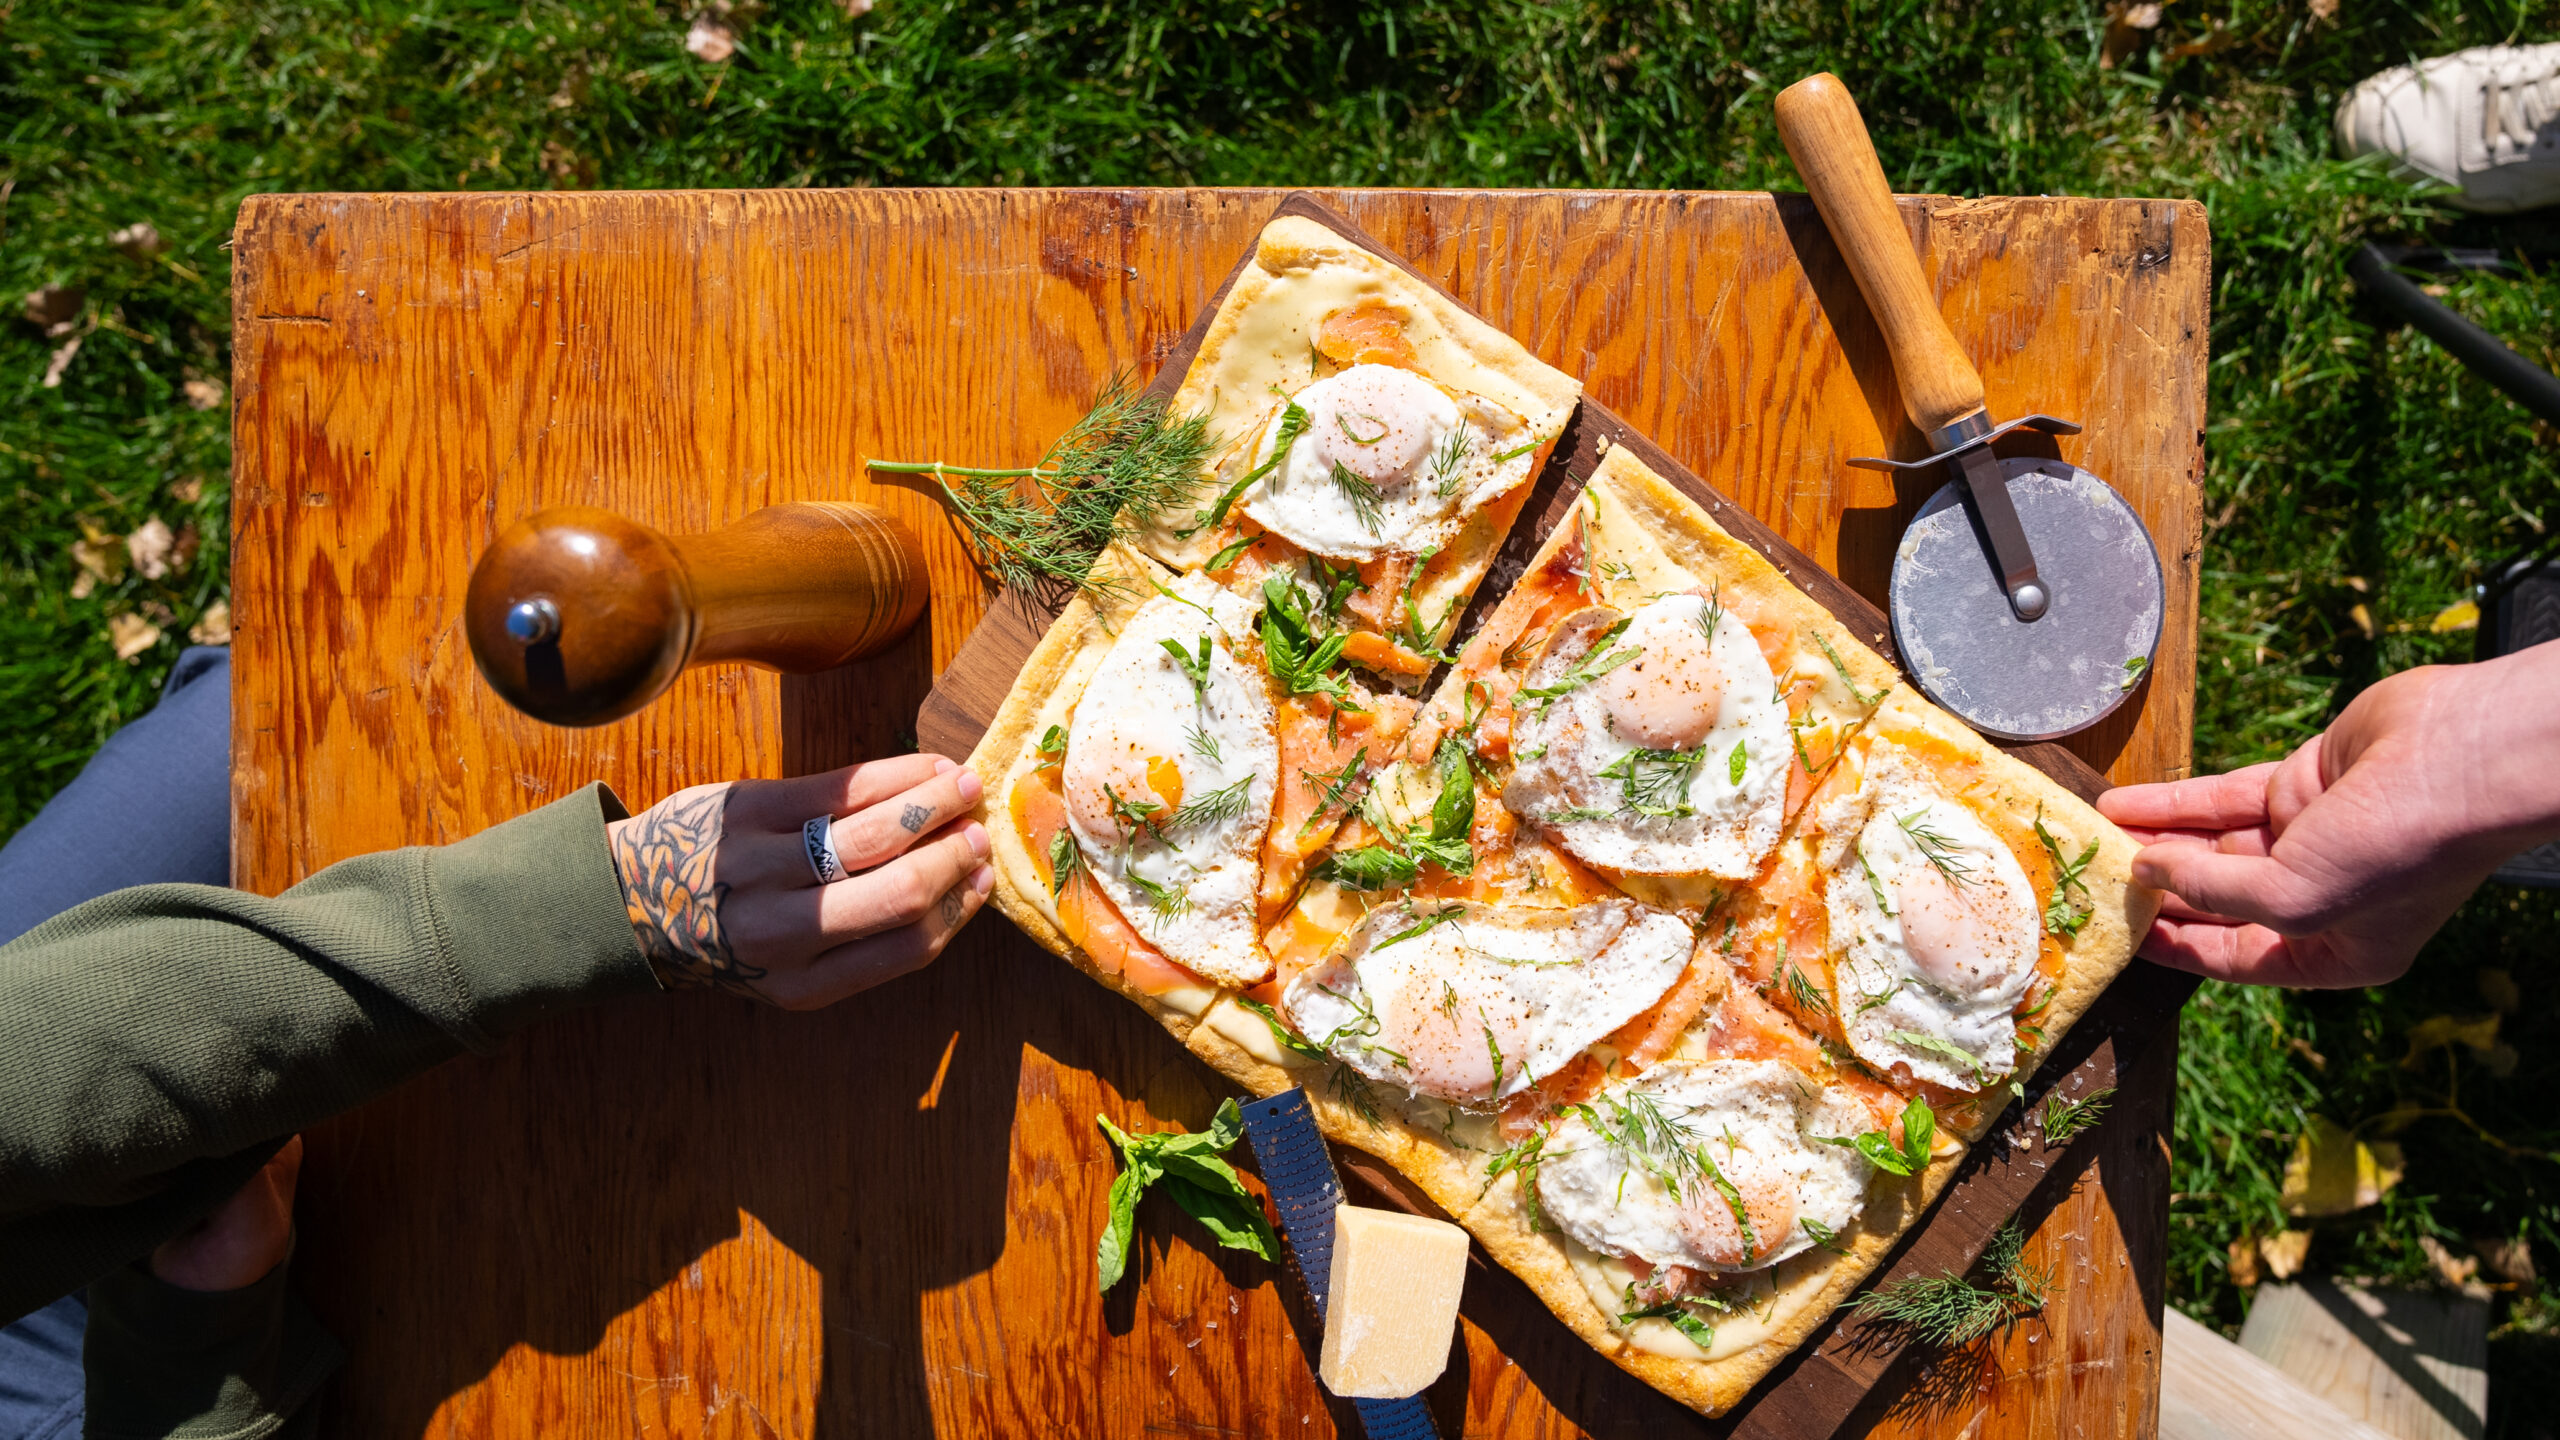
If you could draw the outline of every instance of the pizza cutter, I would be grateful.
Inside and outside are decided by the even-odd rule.
[[[2166,590],[2156,548],[2133,508],[2102,479],[2066,462],[1996,456],[1991,442],[2021,427],[2056,435],[2078,434],[2080,426],[2042,413],[1996,423],[1987,407],[1984,384],[1938,308],[1854,100],[1837,77],[1822,72],[1789,86],[1774,102],[1780,134],[1888,344],[1910,418],[1936,452],[1923,461],[1853,458],[1854,467],[1941,474],[1947,481],[1918,511],[1897,548],[1887,607],[1905,671],[1929,698],[1987,735],[2010,740],[2047,740],[2077,732],[2109,715],[2134,692],[2152,664],[2163,622]]]

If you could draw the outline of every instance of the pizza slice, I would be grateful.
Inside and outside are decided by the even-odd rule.
[[[1386,258],[1309,219],[1285,215],[1268,225],[1217,310],[1172,405],[1173,414],[1205,414],[1218,445],[1203,475],[1198,508],[1157,518],[1138,533],[1139,548],[1176,570],[1203,570],[1248,594],[1282,575],[1346,628],[1345,658],[1406,691],[1419,687],[1509,529],[1579,397],[1580,385]]]
[[[1216,1003],[1187,1043],[1257,1093],[1305,1084],[1330,1135],[1385,1158],[1470,1229],[1574,1330],[1633,1373],[1707,1414],[1728,1408],[1827,1317],[1919,1217],[2010,1092],[2120,969],[2157,899],[2129,884],[2130,843],[2083,803],[1895,684],[1885,663],[1693,504],[1621,451],[1475,638],[1293,907],[1265,936],[1274,978]],[[1788,769],[1759,773],[1754,750],[1778,736]],[[1646,764],[1672,771],[1675,783],[1651,789]]]

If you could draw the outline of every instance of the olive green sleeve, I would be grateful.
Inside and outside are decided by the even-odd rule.
[[[274,898],[213,887],[162,884],[115,892],[58,916],[0,949],[0,1055],[10,1055],[10,1084],[0,1088],[0,1321],[15,1317],[140,1255],[226,1198],[291,1133],[358,1104],[465,1050],[488,1050],[525,1024],[576,1006],[657,987],[631,931],[603,827],[626,812],[600,784],[452,846],[392,851],[341,862]]]
[[[112,1269],[90,1286],[83,1360],[85,1380],[84,1440],[252,1440],[316,1431],[317,1410],[306,1405],[344,1353],[289,1287],[290,1264],[280,1263],[264,1278],[238,1290],[199,1293],[162,1282],[139,1261]]]

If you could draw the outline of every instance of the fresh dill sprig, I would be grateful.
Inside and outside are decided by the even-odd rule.
[[[2097,840],[2091,840],[2075,861],[2065,856],[2062,844],[2044,825],[2040,806],[2034,822],[2034,830],[2053,864],[2055,875],[2053,887],[2044,915],[2044,926],[2049,933],[2074,938],[2093,916],[2094,906],[2083,876],[2101,848]]]
[[[1862,999],[1854,1013],[1858,1016],[1862,1016],[1890,1001],[1900,990],[1905,982],[1898,980],[1883,991]]]
[[[1548,634],[1547,630],[1542,629],[1523,633],[1512,640],[1500,654],[1498,662],[1500,669],[1507,671],[1519,668],[1531,659]]]
[[[1229,785],[1191,798],[1173,814],[1164,828],[1172,829],[1198,825],[1218,825],[1243,816],[1250,802],[1250,788],[1255,777],[1249,774]]]
[[[1601,777],[1621,781],[1622,810],[1659,818],[1684,818],[1696,813],[1687,793],[1705,760],[1704,747],[1688,750],[1633,749],[1596,773]]]
[[[1221,748],[1218,741],[1203,728],[1195,725],[1187,734],[1187,746],[1194,752],[1214,763],[1222,763]]]
[[[1318,796],[1315,808],[1301,828],[1302,834],[1312,830],[1330,813],[1343,806],[1347,793],[1362,777],[1367,757],[1367,746],[1360,746],[1350,759],[1333,771],[1312,771],[1301,768],[1301,777]]]
[[[1895,815],[1895,823],[1910,838],[1925,860],[1953,883],[1960,885],[1972,883],[1973,866],[1962,859],[1957,852],[1957,842],[1927,823],[1926,806],[1907,815]]]
[[[1677,1201],[1684,1197],[1684,1182],[1704,1179],[1704,1153],[1693,1132],[1666,1113],[1651,1095],[1638,1091],[1617,1095],[1604,1094],[1586,1114],[1607,1144],[1632,1158]]]
[[[1462,475],[1461,469],[1470,445],[1470,433],[1462,423],[1451,430],[1432,458],[1430,472],[1436,495],[1444,499],[1453,497]]]
[[[2105,1087],[2076,1102],[2068,1100],[2058,1093],[2048,1095],[2040,1117],[2047,1145],[2059,1145],[2096,1124],[2107,1112],[2115,1091],[2114,1087]]]
[[[1206,414],[1171,416],[1163,399],[1133,391],[1125,375],[1110,380],[1087,412],[1030,467],[994,469],[952,466],[939,462],[868,461],[873,472],[929,476],[960,523],[977,565],[1002,585],[1026,593],[1087,586],[1095,560],[1113,541],[1128,537],[1192,496],[1202,484],[1202,466],[1214,448]]]
[[[1801,1010],[1811,1014],[1828,1015],[1833,1013],[1833,1006],[1794,960],[1782,958],[1776,978],[1785,994]]]
[[[1994,1333],[2043,1307],[2051,1278],[2023,1260],[2025,1236],[2020,1222],[2013,1217],[1989,1242],[1978,1265],[1987,1282],[1980,1284],[1955,1273],[1914,1277],[1878,1288],[1851,1301],[1849,1307],[1864,1317],[1896,1327],[1922,1343],[1945,1348],[1964,1346]]]
[[[1188,911],[1192,903],[1187,889],[1180,886],[1169,886],[1150,881],[1131,870],[1125,878],[1146,897],[1157,921],[1169,921]]]
[[[1346,1064],[1337,1063],[1332,1070],[1329,1082],[1329,1091],[1373,1129],[1383,1129],[1379,1104],[1374,1087],[1368,1079]]]
[[[1705,598],[1698,622],[1707,642],[1711,647],[1724,612],[1720,602],[1720,581]]]
[[[1381,517],[1380,508],[1384,498],[1383,491],[1375,484],[1338,461],[1333,465],[1330,477],[1335,486],[1341,491],[1363,528],[1373,535],[1381,534]]]
[[[1454,1017],[1460,1002],[1460,998],[1453,985],[1444,980],[1440,999],[1436,1008],[1445,1016]]]

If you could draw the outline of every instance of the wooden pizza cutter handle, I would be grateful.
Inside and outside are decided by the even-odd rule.
[[[924,557],[914,532],[881,510],[854,503],[792,503],[767,507],[720,531],[674,538],[607,510],[572,506],[541,511],[510,526],[474,568],[466,595],[465,630],[483,677],[516,709],[553,725],[584,726],[611,722],[644,707],[690,666],[741,661],[795,674],[827,669],[882,649],[914,625],[928,597]]]
[[[1984,383],[1945,321],[1899,213],[1867,129],[1851,95],[1837,76],[1824,72],[1802,79],[1776,96],[1775,113],[1780,135],[1888,344],[1908,413],[1939,451],[1967,435],[1940,437],[1975,416],[1987,416]]]

